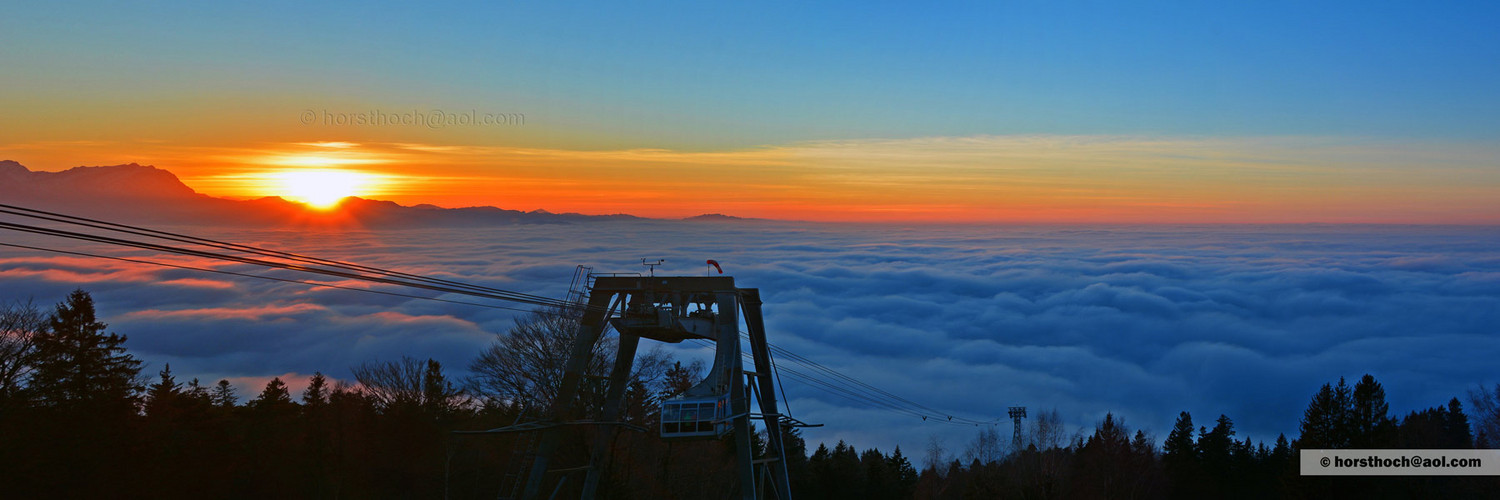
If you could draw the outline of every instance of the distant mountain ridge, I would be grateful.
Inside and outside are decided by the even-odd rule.
[[[375,228],[427,227],[454,227],[523,224],[554,224],[644,219],[630,214],[596,215],[510,210],[490,206],[455,208],[444,208],[428,204],[405,206],[393,202],[352,197],[346,198],[334,209],[323,211],[274,196],[248,200],[235,200],[213,197],[197,192],[182,182],[172,172],[147,165],[81,166],[59,172],[32,171],[14,160],[2,160],[0,164],[0,202],[44,210],[117,221],[193,224],[227,224],[262,226],[339,224]],[[715,221],[742,220],[737,217],[706,213],[686,220]]]

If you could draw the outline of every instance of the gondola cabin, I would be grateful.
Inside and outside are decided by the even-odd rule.
[[[618,331],[668,343],[676,343],[688,339],[713,339],[716,315],[711,311],[704,309],[696,310],[681,316],[673,306],[662,304],[637,303],[633,305],[620,316],[611,320],[611,325]]]
[[[730,433],[732,429],[729,411],[728,395],[708,398],[690,398],[669,400],[662,403],[661,420],[661,437],[665,439],[680,438],[716,438]]]

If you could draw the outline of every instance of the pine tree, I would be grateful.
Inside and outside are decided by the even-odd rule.
[[[430,358],[426,362],[426,369],[422,378],[422,387],[421,406],[430,415],[442,417],[447,417],[467,403],[464,391],[456,387],[443,375],[441,363]]]
[[[148,417],[161,418],[169,418],[180,405],[180,400],[183,394],[181,384],[177,383],[171,373],[169,363],[159,374],[160,380],[156,383],[149,386],[146,391],[145,412]]]
[[[1468,418],[1463,411],[1460,401],[1456,398],[1452,398],[1449,403],[1444,421],[1445,441],[1442,448],[1465,449],[1472,447],[1474,443],[1473,437]]]
[[[1337,387],[1324,383],[1305,411],[1300,426],[1301,434],[1296,445],[1300,449],[1329,449],[1348,448],[1351,443],[1351,427],[1353,408],[1351,393],[1342,376]]]
[[[49,319],[49,330],[36,336],[35,366],[28,389],[29,396],[39,405],[45,407],[115,414],[133,414],[140,386],[136,379],[142,363],[127,353],[123,345],[127,337],[105,332],[107,325],[96,319],[93,299],[86,291],[74,290],[64,302],[57,305],[54,313]]]
[[[193,378],[187,385],[184,391],[184,395],[192,400],[201,402],[206,405],[212,400],[207,388],[201,385],[199,379]]]
[[[328,403],[328,397],[327,378],[320,372],[316,372],[310,379],[308,388],[304,392],[302,400],[306,408],[320,408]]]
[[[1283,464],[1291,460],[1293,452],[1289,442],[1283,433],[1278,435],[1278,438],[1271,452],[1271,459],[1279,464]]]
[[[295,406],[285,383],[278,378],[280,377],[274,377],[266,386],[263,391],[259,396],[248,403],[249,407],[259,410],[281,410]]]
[[[1197,458],[1197,447],[1193,438],[1194,428],[1190,414],[1185,411],[1180,414],[1166,440],[1163,448],[1164,460],[1170,465],[1174,463],[1180,465],[1194,462]]]
[[[1365,374],[1355,386],[1351,397],[1350,428],[1350,446],[1357,448],[1383,448],[1390,445],[1393,423],[1387,414],[1389,409],[1383,387],[1369,374]]]
[[[1172,495],[1177,498],[1196,498],[1199,491],[1201,481],[1198,477],[1200,468],[1198,446],[1194,439],[1194,427],[1190,413],[1182,411],[1163,445],[1163,466],[1173,485]]]
[[[221,379],[215,386],[211,394],[211,400],[213,405],[222,408],[232,408],[238,403],[238,398],[233,387],[227,379]]]
[[[894,478],[891,473],[886,457],[875,448],[871,448],[860,454],[860,467],[863,478],[864,493],[861,498],[896,498],[890,494],[894,492]]]
[[[914,495],[919,476],[914,467],[902,453],[898,445],[888,460],[888,466],[892,476],[893,498],[910,498]]]
[[[1221,415],[1216,421],[1216,426],[1210,431],[1202,433],[1198,441],[1199,454],[1203,462],[1213,470],[1227,469],[1231,457],[1237,444],[1233,437],[1235,433],[1232,420],[1225,415]]]
[[[1153,440],[1142,430],[1138,430],[1135,435],[1130,444],[1130,449],[1132,453],[1141,456],[1150,458],[1154,460],[1157,452]]]

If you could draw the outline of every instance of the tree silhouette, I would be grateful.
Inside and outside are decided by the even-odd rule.
[[[661,398],[668,399],[680,395],[699,381],[705,368],[702,360],[695,360],[688,365],[684,365],[680,362],[676,362],[664,372],[663,388],[661,392]]]
[[[1470,448],[1475,444],[1470,429],[1469,422],[1457,398],[1452,398],[1447,406],[1440,406],[1412,412],[1403,420],[1397,430],[1396,446],[1402,448],[1422,448],[1463,449]]]
[[[295,407],[295,403],[291,400],[290,393],[285,383],[278,377],[274,377],[266,386],[259,396],[249,402],[248,406],[253,409],[265,411],[280,411]]]
[[[1325,383],[1316,394],[1304,412],[1300,425],[1300,435],[1297,441],[1297,447],[1301,449],[1328,449],[1347,448],[1351,445],[1352,399],[1351,392],[1341,376],[1336,387]]]
[[[967,458],[985,464],[995,463],[1004,458],[1006,446],[1002,442],[999,436],[999,432],[992,426],[984,426],[979,429],[975,438],[969,445],[966,454]]]
[[[34,370],[30,378],[27,392],[40,406],[72,410],[113,413],[133,413],[140,384],[137,380],[141,363],[124,350],[125,336],[105,332],[107,325],[96,319],[93,298],[86,292],[75,289],[50,317],[47,331],[35,336],[36,346]]]
[[[235,390],[231,384],[227,379],[221,379],[212,390],[210,395],[212,404],[221,408],[232,408],[237,404],[238,400]]]
[[[497,337],[496,341],[471,363],[470,393],[484,400],[485,404],[496,407],[513,407],[536,413],[550,408],[561,386],[562,378],[580,328],[581,309],[567,307],[535,309],[531,314],[517,320],[515,326]],[[583,383],[579,386],[579,404],[583,415],[597,415],[602,408],[607,388],[603,381],[608,379],[614,360],[617,338],[605,335],[595,343],[585,363]],[[670,355],[658,345],[636,357],[628,382],[641,381],[653,387],[671,366]]]
[[[445,415],[469,404],[467,393],[448,381],[442,372],[441,364],[432,359],[420,360],[408,356],[395,361],[362,364],[353,370],[356,380],[363,386],[365,394],[383,411],[419,410],[433,416]]]
[[[1473,422],[1477,436],[1476,440],[1481,447],[1490,448],[1500,448],[1500,382],[1488,389],[1482,386],[1469,390],[1469,399],[1474,416]]]
[[[177,383],[171,373],[170,365],[168,363],[159,373],[160,380],[147,388],[145,399],[145,412],[148,417],[172,419],[181,405],[180,400],[182,396],[182,385]]]
[[[497,338],[496,342],[471,363],[470,369],[477,393],[502,405],[510,405],[524,408],[543,409],[550,408],[560,388],[565,368],[580,326],[580,311],[564,308],[547,308],[534,311],[529,315],[517,320],[515,326]],[[613,362],[613,345],[606,338],[594,345],[586,365],[586,374],[606,378]],[[592,394],[583,396],[584,401],[590,401]]]
[[[1391,446],[1395,424],[1387,414],[1389,409],[1384,388],[1369,374],[1365,374],[1356,384],[1351,396],[1351,406],[1349,416],[1351,420],[1351,428],[1350,445],[1355,448],[1381,448]]]
[[[21,390],[25,381],[34,367],[36,351],[36,337],[48,328],[48,318],[30,301],[23,303],[14,303],[0,311],[0,413],[5,413],[7,409],[15,406],[22,397]]]
[[[897,446],[887,461],[891,477],[890,489],[892,493],[891,498],[910,498],[914,495],[918,477],[918,473],[908,459],[903,455],[899,446]],[[789,458],[793,453],[793,449],[788,448]],[[805,452],[800,448],[795,451],[799,454]],[[798,441],[802,441],[799,436]]]
[[[327,378],[320,372],[316,372],[309,380],[309,386],[304,392],[302,399],[305,408],[319,408],[328,404],[329,398],[327,382]]]
[[[1198,481],[1200,465],[1198,447],[1194,437],[1195,430],[1191,415],[1184,410],[1179,415],[1163,446],[1163,466],[1173,483],[1172,496],[1180,498],[1194,498],[1198,492],[1200,481]]]

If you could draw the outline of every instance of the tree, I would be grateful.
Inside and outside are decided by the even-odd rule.
[[[1500,447],[1500,383],[1496,383],[1491,389],[1487,389],[1482,386],[1469,390],[1469,399],[1474,416],[1473,424],[1478,437],[1482,438],[1482,446],[1495,448]]]
[[[421,360],[403,356],[400,360],[380,363],[365,363],[353,369],[356,380],[364,387],[367,396],[384,412],[412,409],[422,410],[432,416],[445,415],[467,406],[470,402],[466,392],[456,387],[443,376],[441,364],[433,359]]]
[[[206,405],[211,402],[211,397],[207,388],[201,385],[199,379],[194,378],[185,386],[184,395],[190,399],[197,402],[201,402]]]
[[[105,332],[107,325],[97,320],[93,300],[87,292],[75,289],[50,317],[47,330],[35,336],[35,363],[27,392],[36,403],[43,407],[111,413],[134,413],[140,383],[136,380],[142,363],[124,351],[125,336]]]
[[[212,405],[222,408],[232,408],[238,403],[238,398],[232,385],[227,379],[221,379],[215,386],[210,395]]]
[[[1197,444],[1200,463],[1201,476],[1206,479],[1212,496],[1220,497],[1237,490],[1236,480],[1243,478],[1236,466],[1243,460],[1248,459],[1248,440],[1243,445],[1234,439],[1235,432],[1232,420],[1224,414],[1216,420],[1216,425],[1212,430],[1200,431],[1200,436]]]
[[[1365,374],[1356,384],[1352,393],[1350,413],[1351,426],[1350,446],[1357,448],[1383,448],[1389,446],[1394,425],[1388,414],[1389,409],[1384,388],[1369,374]]]
[[[997,430],[992,426],[986,426],[980,428],[973,442],[969,444],[966,454],[969,459],[977,461],[983,464],[989,464],[997,462],[1004,458],[1004,449]]]
[[[281,412],[295,407],[296,405],[291,398],[289,390],[283,381],[276,377],[268,382],[262,393],[246,405],[255,410]]]
[[[4,413],[7,407],[11,406],[21,398],[21,390],[34,365],[36,350],[36,336],[44,332],[48,325],[47,317],[32,302],[14,303],[0,311],[0,413]]]
[[[929,436],[928,444],[924,458],[924,471],[929,470],[941,475],[946,472],[944,468],[949,458],[940,438],[935,434]],[[826,451],[820,443],[819,451]]]
[[[518,319],[510,330],[500,335],[495,342],[471,363],[472,381],[477,393],[508,405],[544,411],[550,408],[560,388],[565,369],[580,327],[580,312],[564,308],[535,309],[530,315]],[[611,368],[613,353],[611,345],[605,342],[596,342],[585,365],[587,374],[602,377],[607,376]]]
[[[522,318],[470,364],[471,377],[469,385],[471,393],[486,400],[486,404],[497,407],[511,406],[538,413],[549,410],[558,393],[573,346],[581,328],[581,309],[563,307],[539,309]],[[617,341],[614,337],[604,337],[595,342],[584,365],[583,383],[579,386],[582,415],[595,415],[602,408],[608,384],[598,382],[608,379],[614,363]],[[639,380],[653,387],[670,367],[670,355],[658,346],[635,359],[627,384]]]
[[[1274,447],[1270,453],[1270,459],[1279,466],[1288,463],[1292,458],[1293,453],[1291,449],[1290,444],[1284,434],[1279,434]]]
[[[1074,466],[1074,476],[1071,487],[1084,497],[1114,498],[1135,498],[1156,496],[1151,493],[1159,487],[1154,451],[1144,432],[1137,432],[1134,443],[1124,421],[1108,413],[1096,427],[1095,431],[1077,451]]]
[[[1403,420],[1397,429],[1395,444],[1398,448],[1417,449],[1466,449],[1475,445],[1467,416],[1463,413],[1461,405],[1456,398],[1452,398],[1446,407],[1440,406],[1412,412]]]
[[[1057,409],[1039,411],[1033,416],[1030,431],[1030,441],[1041,451],[1059,448],[1063,445],[1065,430],[1060,413]]]
[[[1194,427],[1190,413],[1183,410],[1180,414],[1166,440],[1163,447],[1164,459],[1170,464],[1174,462],[1180,463],[1191,462],[1197,459],[1197,446],[1194,440]]]
[[[1235,442],[1233,438],[1235,434],[1232,420],[1224,414],[1217,419],[1213,430],[1201,433],[1198,443],[1199,455],[1204,464],[1214,471],[1227,472],[1228,467]]]
[[[1444,422],[1444,429],[1448,442],[1444,443],[1444,447],[1460,449],[1473,447],[1473,437],[1469,420],[1467,416],[1462,410],[1462,406],[1457,398],[1451,398],[1448,404]]]
[[[1144,430],[1138,430],[1130,444],[1131,452],[1135,454],[1154,459],[1157,454],[1157,449],[1154,443],[1154,435],[1148,435]]]
[[[1353,408],[1351,393],[1342,376],[1336,387],[1325,383],[1309,404],[1300,423],[1300,436],[1297,441],[1297,448],[1302,449],[1326,449],[1349,448],[1352,436],[1351,427]]]
[[[1179,415],[1163,446],[1163,466],[1173,486],[1173,496],[1179,498],[1193,498],[1198,497],[1200,483],[1199,472],[1201,468],[1198,445],[1194,438],[1195,429],[1189,412],[1183,411]]]
[[[843,498],[854,499],[861,498],[862,489],[857,486],[865,481],[864,471],[861,464],[859,455],[855,448],[840,440],[833,449],[829,457],[828,475],[823,478],[823,490],[831,493],[830,498]]]
[[[859,498],[874,499],[895,498],[894,479],[887,458],[875,448],[871,448],[860,454],[859,458],[864,490]]]
[[[688,365],[683,365],[680,361],[674,362],[672,366],[665,371],[661,396],[664,400],[680,395],[697,383],[703,377],[704,363],[700,360],[695,360]]]
[[[320,372],[316,372],[310,379],[308,388],[304,391],[302,399],[305,407],[310,408],[319,408],[328,404],[329,400],[327,381],[326,377]]]
[[[170,365],[168,363],[159,373],[160,380],[147,388],[145,400],[145,412],[148,417],[169,417],[175,414],[179,406],[182,395],[182,389],[181,384],[177,383],[171,373]]]
[[[893,498],[911,498],[915,492],[916,485],[919,477],[918,473],[908,459],[903,455],[898,445],[888,460],[888,468],[892,476],[892,480]]]

